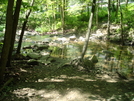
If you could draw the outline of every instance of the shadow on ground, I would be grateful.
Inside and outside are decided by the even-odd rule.
[[[24,67],[23,68],[21,64],[18,73],[20,75],[18,81],[16,80],[14,84],[11,88],[10,92],[4,93],[4,91],[3,90],[2,96],[0,100],[3,101],[133,101],[134,99],[134,81],[132,80],[126,80],[126,81],[113,78],[105,74],[102,74],[102,77],[97,77],[95,73],[95,75],[91,75],[91,74],[84,71],[79,71],[75,68],[69,65],[62,68],[59,68],[54,65],[48,66],[41,65],[37,66],[31,66],[30,68]]]

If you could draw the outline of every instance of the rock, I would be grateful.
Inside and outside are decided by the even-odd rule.
[[[90,58],[88,57],[83,59],[84,69],[85,67],[88,71],[93,70],[95,69],[95,65],[98,61],[97,57],[94,55]]]
[[[44,55],[46,56],[42,56],[39,60],[45,60],[45,61],[51,56],[49,55]]]
[[[98,61],[97,57],[94,55],[90,58],[90,61],[94,62],[92,63],[97,63]]]
[[[46,65],[50,64],[52,62],[43,60],[38,60],[38,62]]]
[[[32,46],[30,45],[28,46],[24,46],[23,49],[32,49]]]
[[[38,53],[37,53],[31,52],[33,53],[28,53],[27,56],[33,59],[38,59],[42,56]]]
[[[48,43],[52,41],[52,39],[50,38],[46,38],[42,41],[45,43]]]
[[[85,41],[85,38],[81,36],[80,36],[78,40],[81,41]]]
[[[69,40],[67,38],[63,37],[61,38],[57,38],[58,41],[63,42],[67,42]]]
[[[50,48],[49,47],[49,45],[45,44],[43,45],[39,45],[37,46],[37,50],[42,50]]]
[[[31,59],[29,60],[28,61],[28,65],[39,65],[39,62],[37,60]]]
[[[47,56],[48,55],[49,56],[51,54],[52,50],[44,50],[39,53],[43,56]]]
[[[47,64],[52,63],[48,60],[50,56],[51,55],[44,55],[46,56],[42,56],[38,61],[37,59],[38,62],[43,64]]]
[[[102,28],[107,28],[107,23],[103,24],[102,23]]]
[[[76,36],[74,35],[69,37],[69,41],[75,41],[76,40]]]

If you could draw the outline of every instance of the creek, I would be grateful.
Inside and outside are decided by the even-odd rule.
[[[125,75],[125,76],[130,77],[134,76],[134,47],[128,46],[121,46],[116,44],[104,42],[102,41],[94,41],[96,42],[91,41],[91,43],[89,40],[89,44],[86,52],[85,57],[90,57],[95,54],[97,57],[99,61],[96,65],[98,67],[102,69],[103,70],[107,70],[111,72],[115,72],[117,70]],[[63,40],[57,41],[58,38],[63,38],[63,36],[56,36],[50,37],[50,35],[41,36],[37,35],[35,36],[26,36],[26,37],[23,41],[22,47],[35,44],[39,42],[48,42],[50,45],[51,43],[50,48],[51,48],[53,52],[51,54],[52,57],[56,57],[69,60],[72,59],[79,58],[81,54],[81,53],[84,43],[83,41],[76,41],[78,42],[71,41],[67,42],[63,42]],[[26,50],[21,50],[24,51]],[[66,38],[65,36],[64,38]]]

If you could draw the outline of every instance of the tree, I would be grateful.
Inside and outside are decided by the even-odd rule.
[[[118,18],[118,14],[119,4],[119,0],[116,0],[116,18]]]
[[[21,4],[22,0],[17,0],[16,3],[15,11],[13,17],[13,24],[12,28],[13,26],[12,31],[12,39],[10,44],[11,44],[8,57],[7,66],[10,67],[11,65],[11,61],[12,53],[14,46],[15,39],[16,33],[18,23],[20,8],[21,8]]]
[[[62,33],[64,33],[64,28],[65,30],[64,26],[65,28],[65,0],[61,0],[61,21]]]
[[[124,39],[123,26],[123,18],[122,9],[120,4],[120,0],[119,0],[118,4],[120,12],[120,22],[121,34],[121,44],[124,45]]]
[[[107,40],[109,40],[110,32],[110,8],[111,2],[112,1],[108,0],[108,16],[107,29]]]
[[[2,83],[4,78],[5,68],[6,70],[6,65],[8,57],[10,46],[10,44],[12,35],[11,31],[12,33],[12,27],[13,29],[12,25],[13,27],[13,18],[12,13],[13,15],[13,10],[14,0],[8,0],[8,3],[6,17],[6,29],[4,38],[4,42],[3,46],[2,51],[0,62],[0,83]]]
[[[23,37],[26,26],[26,25],[28,21],[28,19],[32,10],[31,7],[26,15],[25,20],[24,20],[22,28],[20,37],[17,49],[17,52],[15,53],[20,54],[20,51]],[[30,7],[31,6],[32,7],[34,3],[34,0],[32,0]]]
[[[88,30],[86,36],[85,44],[84,44],[81,56],[81,61],[84,57],[85,53],[86,52],[89,40],[89,38],[91,34],[92,23],[95,12],[96,0],[93,0],[91,11],[91,13],[88,26]]]

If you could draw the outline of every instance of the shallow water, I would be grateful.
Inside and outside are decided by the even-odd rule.
[[[95,54],[97,57],[99,61],[96,65],[97,66],[103,69],[110,70],[108,71],[115,72],[118,68],[118,71],[123,73],[125,75],[129,77],[134,76],[134,47],[127,46],[123,46],[123,47],[119,45],[110,43],[102,42],[89,42],[89,44],[86,52],[85,57],[90,57]],[[52,46],[51,48],[53,51],[51,55],[52,56],[67,59],[72,59],[79,58],[81,54],[84,42],[71,42],[67,44],[61,44],[60,42],[58,46]],[[23,41],[23,46],[28,45],[32,45],[37,41],[42,41],[46,38],[49,38],[48,36],[31,36],[33,37],[29,37],[27,41],[26,39],[24,43]]]

